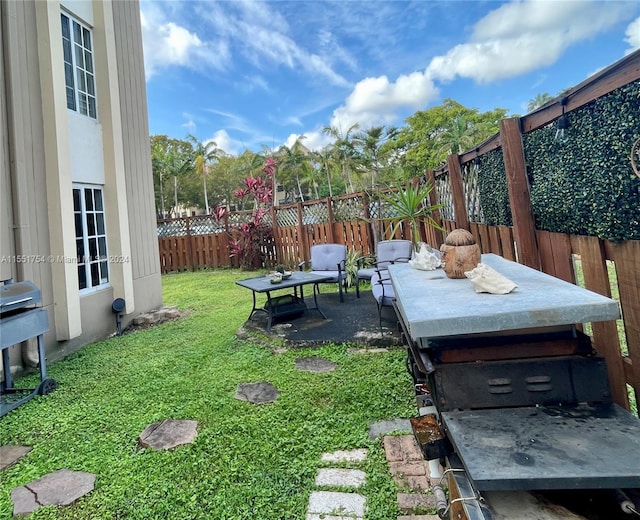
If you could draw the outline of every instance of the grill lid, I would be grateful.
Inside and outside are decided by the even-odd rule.
[[[0,313],[3,313],[33,305],[39,303],[41,298],[40,290],[30,281],[25,281],[13,283],[9,280],[5,280],[2,286],[0,284]]]

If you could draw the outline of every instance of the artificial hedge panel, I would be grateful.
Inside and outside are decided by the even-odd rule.
[[[523,140],[530,184],[531,200],[537,229],[574,234],[595,236],[615,241],[640,239],[640,180],[633,172],[630,162],[631,145],[640,134],[640,80],[618,89],[586,106],[567,114],[571,126],[565,132],[565,140],[556,139],[557,122],[523,136]]]
[[[502,151],[500,148],[486,153],[479,157],[479,166],[478,179],[479,197],[484,223],[488,225],[501,225],[512,226],[512,217]]]

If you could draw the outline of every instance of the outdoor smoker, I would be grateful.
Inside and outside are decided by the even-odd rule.
[[[442,518],[476,520],[494,519],[494,506],[511,493],[533,492],[549,496],[568,507],[581,499],[576,493],[588,491],[587,510],[598,510],[597,497],[604,497],[610,512],[587,518],[627,518],[640,508],[640,419],[612,402],[605,362],[593,349],[589,339],[575,324],[613,320],[619,318],[618,302],[493,254],[483,255],[481,261],[516,283],[519,288],[508,295],[476,294],[467,279],[449,279],[440,271],[419,271],[404,263],[388,267],[396,295],[395,309],[407,344],[407,365],[415,383],[420,415],[411,421],[415,436],[427,460],[439,460],[445,468],[449,490],[449,506],[438,510]]]
[[[0,347],[2,351],[3,380],[0,384],[0,418],[37,395],[45,395],[53,391],[56,387],[56,381],[46,377],[46,365],[44,348],[43,335],[49,329],[47,313],[45,309],[36,306],[40,303],[41,297],[40,290],[30,281],[14,282],[10,280],[4,280],[0,286]],[[14,388],[10,366],[9,347],[37,337],[40,377],[41,381],[37,388],[29,389]]]

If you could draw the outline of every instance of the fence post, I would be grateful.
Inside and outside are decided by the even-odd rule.
[[[428,184],[432,185],[432,189],[429,195],[429,203],[432,207],[438,204],[437,192],[435,188],[436,184],[434,170],[430,169],[425,171],[425,176]],[[436,243],[430,244],[434,247],[439,247],[444,241],[443,232],[431,226],[431,231]],[[443,228],[442,218],[439,209],[432,211],[432,218]]]
[[[334,226],[335,224],[333,211],[332,200],[330,197],[326,198],[328,220],[330,225],[329,228],[329,243],[335,243],[334,234]]]
[[[447,159],[449,178],[453,199],[454,215],[457,227],[470,231],[470,229],[461,173],[460,159],[457,154],[450,154]]]
[[[309,248],[309,241],[306,232],[306,228],[303,224],[303,218],[302,203],[298,202],[296,205],[297,217],[298,223],[297,230],[299,242],[298,247],[299,256],[306,262],[310,261]]]
[[[284,264],[280,250],[281,250],[281,242],[280,237],[278,231],[276,206],[272,205],[270,208],[270,212],[272,221],[272,234],[274,239],[275,253],[275,264]]]
[[[186,237],[186,242],[187,254],[190,267],[193,272],[195,269],[195,264],[193,256],[192,238],[191,234],[190,225],[190,217],[187,216],[185,221]]]
[[[531,205],[522,138],[519,117],[500,120],[500,130],[504,163],[514,229],[514,237],[517,247],[518,261],[527,266],[540,270],[540,257],[536,241],[535,226]]]

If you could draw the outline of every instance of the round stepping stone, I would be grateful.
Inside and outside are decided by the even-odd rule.
[[[31,447],[15,446],[6,445],[4,446],[0,446],[0,471],[1,471],[14,464],[24,456],[32,449]]]
[[[150,448],[158,450],[166,450],[174,448],[179,445],[192,443],[197,433],[197,421],[191,420],[173,420],[167,419],[152,424],[146,427],[139,437],[139,444],[144,448]]]
[[[267,382],[258,382],[256,383],[242,383],[238,385],[235,397],[237,399],[247,401],[256,404],[261,404],[272,403],[279,397],[280,393],[276,387]]]
[[[65,506],[71,504],[81,497],[93,491],[96,475],[86,472],[72,471],[68,469],[62,469],[49,474],[24,486],[14,488],[11,492],[11,499],[14,505],[13,516],[29,514],[42,506],[54,505]]]
[[[307,371],[315,373],[320,373],[334,371],[337,365],[333,362],[323,358],[315,356],[312,357],[300,358],[295,360],[295,367],[299,370],[303,371]]]

